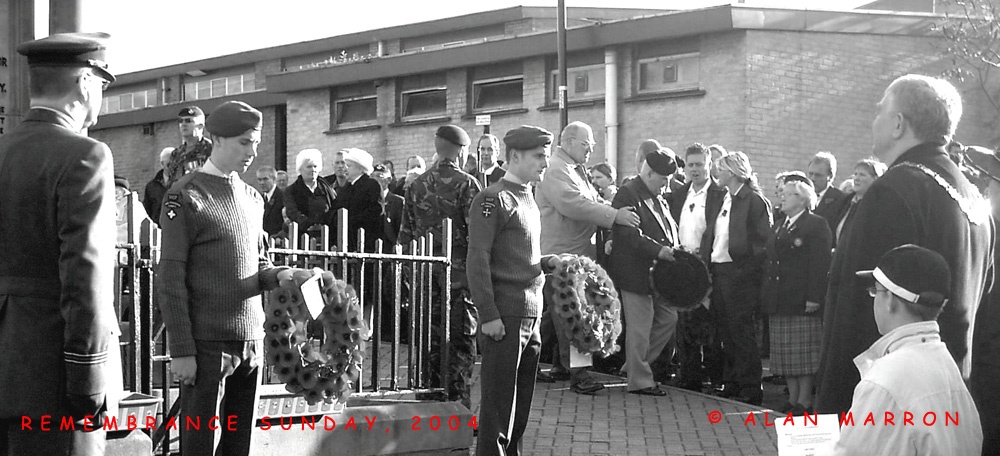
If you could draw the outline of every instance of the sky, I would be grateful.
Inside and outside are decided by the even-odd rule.
[[[85,8],[82,20],[83,30],[107,32],[112,36],[108,59],[113,72],[120,74],[257,49],[388,27],[516,6],[556,6],[557,0],[368,0],[159,0],[81,0]],[[688,9],[732,3],[739,0],[566,0],[567,7],[602,7],[669,9]],[[849,9],[869,2],[862,0],[744,0],[749,5],[768,5],[815,9]],[[47,36],[48,0],[36,0],[36,37]]]

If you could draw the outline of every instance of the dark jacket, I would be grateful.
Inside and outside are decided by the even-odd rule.
[[[792,316],[801,315],[814,316],[818,318],[822,316],[822,306],[825,299],[828,275],[831,259],[831,234],[825,219],[812,213],[807,210],[799,216],[786,232],[781,225],[777,225],[765,246],[767,257],[764,282],[762,289],[762,310],[768,314]],[[812,313],[805,313],[806,301],[820,303],[821,309]]]
[[[850,198],[845,198],[845,194],[835,187],[831,186],[825,193],[815,209],[814,213],[824,218],[828,222],[831,232],[835,232],[836,226],[840,220],[840,216],[844,214],[845,208],[850,202]]]
[[[161,169],[145,187],[143,197],[143,206],[148,216],[153,222],[158,224],[159,220],[163,197],[167,190],[167,186],[163,183],[164,170]]]
[[[0,244],[0,385],[0,418],[62,414],[66,396],[72,395],[81,406],[71,411],[93,413],[105,402],[106,386],[113,381],[106,369],[121,369],[107,361],[112,350],[117,351],[117,324],[113,306],[116,224],[112,153],[106,145],[72,130],[68,119],[50,110],[30,109],[21,124],[0,139]]]
[[[833,235],[834,247],[838,244],[839,240],[837,230],[838,226],[843,222],[844,226],[841,231],[845,230],[852,220],[857,212],[857,205],[860,201],[856,204],[854,204],[854,211],[851,210],[852,202],[856,196],[856,193],[852,191],[844,195],[842,202],[844,203],[839,206],[839,211],[835,217],[835,221],[831,226],[831,232]]]
[[[751,189],[750,185],[746,183],[732,199],[729,232],[729,253],[735,263],[741,267],[745,265],[753,268],[749,272],[762,267],[764,259],[764,246],[771,233],[772,214],[770,204],[759,191]],[[724,201],[717,201],[710,205],[706,201],[706,216],[707,228],[703,236],[701,248],[702,256],[710,262],[715,236],[715,225]]]
[[[383,229],[381,214],[381,188],[377,181],[366,174],[362,174],[354,183],[350,183],[340,188],[333,208],[338,209],[344,208],[348,210],[348,250],[357,252],[358,236],[358,229],[364,228],[365,232],[364,251],[373,253],[376,240],[381,237]]]
[[[706,221],[708,221],[708,212],[714,209],[715,218],[722,206],[727,190],[718,184],[714,179],[709,179],[706,197]],[[693,183],[688,182],[675,192],[668,194],[666,198],[670,207],[671,214],[674,219],[679,225],[681,218],[681,213],[685,209],[683,206]],[[710,256],[710,251],[700,247],[700,255],[702,259],[706,264],[710,263]]]
[[[328,224],[333,230],[334,204],[333,191],[329,184],[322,178],[317,179],[317,188],[311,192],[300,175],[295,181],[284,190],[284,204],[288,218],[292,221],[299,224],[299,232],[302,233],[314,224]]]
[[[381,237],[385,242],[388,247],[397,243],[403,213],[404,199],[400,196],[388,191],[385,197],[383,209],[381,217],[383,228]]]
[[[870,282],[856,277],[855,271],[873,269],[886,252],[900,245],[913,243],[943,254],[951,269],[952,294],[938,319],[941,337],[966,378],[971,368],[969,328],[988,279],[992,277],[993,228],[986,203],[948,156],[943,147],[928,143],[917,146],[902,154],[889,168],[887,172],[873,183],[861,201],[849,227],[843,231],[832,263],[824,323],[823,351],[819,379],[818,410],[824,413],[846,411],[850,407],[854,389],[861,378],[852,360],[880,337],[874,318],[871,298],[866,290]]]
[[[273,236],[278,235],[284,231],[284,219],[282,213],[284,207],[284,193],[280,188],[275,188],[270,199],[267,199],[264,204],[263,228],[267,232],[269,236]]]
[[[615,224],[612,228],[613,247],[611,255],[611,276],[617,286],[623,290],[647,296],[651,293],[649,286],[650,269],[663,246],[673,247],[677,242],[677,228],[666,202],[661,196],[652,193],[641,178],[636,178],[623,185],[616,195],[612,203],[613,208],[633,207],[640,218],[640,226],[636,228]],[[658,205],[663,214],[662,219],[653,211]]]

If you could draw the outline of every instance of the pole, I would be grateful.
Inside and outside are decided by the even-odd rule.
[[[84,0],[49,0],[49,34],[78,32],[82,31],[82,13]]]
[[[558,85],[558,98],[560,117],[560,132],[568,125],[567,97],[566,39],[566,11],[565,0],[558,0],[557,14],[558,68],[559,68]]]

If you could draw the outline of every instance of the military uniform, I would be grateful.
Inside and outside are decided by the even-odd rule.
[[[183,176],[202,166],[211,154],[212,150],[212,143],[207,137],[201,137],[196,144],[192,144],[184,143],[173,151],[167,168],[170,178],[168,188],[179,179]]]
[[[458,400],[471,409],[471,395],[472,372],[476,354],[475,337],[478,320],[478,313],[469,293],[465,264],[468,248],[468,216],[473,199],[481,190],[480,184],[470,175],[462,171],[455,161],[448,159],[440,159],[437,164],[415,180],[406,192],[399,242],[406,248],[411,241],[432,232],[434,238],[434,254],[442,253],[442,223],[445,218],[452,218],[452,263],[451,284],[444,284],[444,266],[434,265],[434,278],[432,300],[432,329],[433,333],[430,360],[430,377],[432,386],[440,386],[440,364],[441,302],[444,286],[451,286],[450,384],[448,388],[448,400]]]

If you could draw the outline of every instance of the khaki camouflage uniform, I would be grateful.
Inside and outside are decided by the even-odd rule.
[[[171,186],[179,179],[192,171],[201,167],[207,160],[211,154],[212,150],[212,143],[207,137],[202,137],[197,143],[192,146],[186,143],[175,149],[172,153],[166,169],[169,176],[167,188]]]
[[[450,336],[450,383],[448,387],[448,400],[458,400],[471,409],[471,393],[472,373],[476,352],[475,337],[478,324],[478,313],[469,293],[465,264],[468,248],[468,216],[473,198],[482,190],[479,182],[459,168],[453,160],[441,159],[438,163],[414,181],[406,192],[399,241],[406,249],[411,241],[429,233],[434,234],[434,254],[439,255],[442,251],[442,226],[444,218],[452,219],[453,234],[452,249]],[[435,265],[431,299],[432,311],[432,336],[429,379],[432,387],[440,387],[440,338],[443,331],[441,315],[444,275],[444,265]]]

